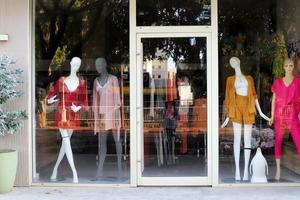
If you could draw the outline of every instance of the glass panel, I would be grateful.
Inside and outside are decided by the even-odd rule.
[[[76,183],[78,178],[80,183],[129,183],[129,104],[129,14],[128,1],[108,1],[86,0],[80,1],[66,0],[45,0],[36,2],[35,31],[36,101],[36,150],[36,156],[34,164],[34,182]]]
[[[207,176],[207,88],[206,83],[207,79],[206,70],[206,38],[142,38],[143,50],[143,77],[144,127],[144,142],[143,177],[158,177]]]
[[[279,1],[275,0],[262,1],[256,0],[219,0],[219,67],[220,125],[224,122],[225,118],[229,117],[230,121],[225,128],[221,128],[219,140],[220,144],[220,183],[239,183],[300,182],[300,151],[299,136],[294,133],[300,131],[298,124],[291,132],[290,128],[294,119],[297,125],[299,120],[297,115],[300,111],[296,105],[298,101],[299,86],[295,85],[296,81],[292,83],[294,89],[290,90],[283,86],[282,77],[289,73],[283,69],[285,57],[291,58],[290,64],[294,66],[294,75],[300,75],[300,23],[300,2],[296,0]],[[255,101],[254,91],[256,93],[259,106],[264,114],[269,117],[273,115],[275,126],[269,126],[263,115],[259,113]],[[271,106],[273,91],[276,95],[275,111],[272,115]],[[289,106],[286,100],[279,102],[283,94],[289,100]],[[279,84],[281,89],[272,88],[274,83]],[[287,112],[278,112],[282,109]],[[232,60],[233,56],[238,57]],[[252,112],[257,110],[257,114]],[[241,69],[242,75],[238,70]]]
[[[146,0],[148,1],[142,0],[137,0],[137,26],[168,26],[191,25],[211,25],[211,4],[210,0],[188,0],[184,1],[180,0]]]

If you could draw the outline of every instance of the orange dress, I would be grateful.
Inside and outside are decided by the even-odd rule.
[[[76,113],[71,110],[71,107],[72,103],[77,106],[82,106],[82,108],[86,107],[88,106],[88,102],[87,91],[86,81],[82,79],[79,80],[79,85],[74,91],[70,92],[67,86],[64,82],[64,77],[60,77],[55,83],[50,89],[47,95],[47,99],[48,99],[56,95],[58,100],[58,105],[56,109],[55,118],[55,127],[60,128],[78,130],[80,127],[80,111],[76,112]],[[65,106],[66,112],[66,122],[63,122],[62,118],[63,110],[63,105]],[[64,96],[64,100],[63,102],[63,98]]]

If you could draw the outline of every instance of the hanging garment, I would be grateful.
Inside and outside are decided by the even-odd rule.
[[[157,108],[162,109],[164,108],[165,100],[166,96],[165,98],[165,87],[166,89],[165,79],[164,79],[159,78],[154,80],[155,84],[156,101],[155,105],[156,105]]]
[[[118,81],[117,77],[113,75],[109,75],[108,79],[104,86],[100,86],[99,82],[97,77],[94,81],[93,92],[93,102],[94,124],[94,129],[95,133],[100,132],[100,130],[119,130],[121,126],[120,108],[121,106],[120,94],[120,90]]]
[[[285,85],[282,78],[275,80],[272,86],[272,92],[275,93],[275,110],[274,115],[275,137],[275,158],[280,160],[282,151],[282,142],[285,130],[290,130],[292,137],[297,149],[298,155],[300,155],[300,131],[299,120],[298,116],[300,112],[300,78],[295,76],[293,80],[288,87]]]
[[[200,99],[195,99],[195,101],[193,109],[193,127],[196,128],[207,129],[207,99],[205,98],[198,98]]]
[[[77,106],[82,106],[83,108],[88,106],[87,89],[86,82],[81,77],[79,80],[79,84],[77,88],[73,91],[70,91],[64,81],[65,77],[61,77],[50,89],[47,95],[47,99],[48,99],[56,95],[58,100],[58,104],[55,115],[55,126],[58,128],[71,129],[76,130],[80,129],[80,111],[76,112],[76,113],[71,110],[72,103]],[[65,113],[66,121],[63,120],[63,110],[65,107]]]
[[[166,101],[172,101],[176,99],[177,99],[177,93],[176,82],[176,78],[173,74],[173,73],[170,75],[168,75],[166,93],[167,93],[167,97]]]
[[[150,101],[150,116],[154,118],[154,103],[155,87],[155,83],[153,78],[151,78],[150,85],[151,92]]]
[[[180,153],[184,154],[187,153],[188,149],[187,139],[188,133],[189,123],[189,118],[188,114],[189,110],[189,106],[180,106],[179,109],[179,118],[180,124],[181,126],[179,127],[181,131],[181,140]]]
[[[175,102],[171,101],[165,103],[165,107],[163,111],[163,115],[164,119],[163,122],[164,128],[169,129],[176,129],[177,121],[178,110],[175,105]]]

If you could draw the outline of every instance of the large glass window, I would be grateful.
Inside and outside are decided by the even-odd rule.
[[[78,183],[129,183],[129,92],[129,9],[127,0],[115,1],[80,0],[37,0],[35,10],[35,52],[36,113],[34,172],[34,182]]]
[[[137,67],[143,67],[144,78],[143,85],[143,101],[144,105],[143,114],[144,123],[143,132],[143,158],[142,177],[204,177],[208,176],[207,169],[208,158],[207,135],[207,51],[207,41],[205,37],[178,37],[174,38],[142,38],[141,42],[143,47],[143,64]]]
[[[211,5],[210,0],[188,0],[184,1],[180,0],[146,0],[148,1],[142,0],[137,0],[137,26],[168,26],[191,25],[211,25]]]
[[[253,0],[219,0],[219,82],[220,122],[224,127],[220,128],[219,145],[220,155],[219,159],[220,163],[220,183],[245,183],[290,182],[300,182],[299,135],[299,110],[297,106],[299,102],[299,90],[295,76],[299,74],[300,38],[299,13],[300,5],[299,1],[295,0],[280,1],[276,0],[257,1]],[[268,126],[268,119],[273,115],[273,126]],[[272,112],[272,96],[275,95],[274,112]],[[293,69],[294,78],[286,68]],[[291,60],[286,60],[287,56]]]

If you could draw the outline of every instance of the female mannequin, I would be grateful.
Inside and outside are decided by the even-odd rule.
[[[280,181],[280,169],[281,149],[282,141],[284,134],[287,129],[291,132],[292,137],[297,149],[298,155],[300,155],[300,129],[299,120],[298,116],[300,112],[300,78],[293,75],[294,64],[291,59],[285,59],[284,63],[285,77],[281,78],[275,80],[272,86],[273,98],[272,97],[271,119],[269,124],[272,125],[275,121],[275,150],[276,168],[276,172],[275,179]]]
[[[71,67],[70,75],[67,77],[61,77],[54,85],[50,90],[47,96],[47,100],[48,104],[52,104],[55,102],[59,101],[58,108],[57,106],[55,121],[56,119],[56,125],[59,129],[62,139],[63,137],[62,143],[56,164],[55,164],[51,178],[51,181],[57,181],[57,170],[65,154],[72,170],[73,174],[73,183],[78,183],[78,178],[76,169],[74,163],[72,150],[71,146],[70,139],[74,130],[79,129],[80,124],[79,123],[80,116],[78,111],[84,106],[87,106],[88,102],[87,97],[87,90],[85,81],[78,78],[77,73],[81,64],[81,59],[77,57],[73,57],[70,63]],[[57,99],[57,94],[59,96]]]
[[[255,121],[255,114],[256,112],[255,107],[256,107],[261,117],[267,120],[271,120],[262,113],[259,103],[257,99],[255,90],[253,80],[251,76],[244,76],[241,71],[240,66],[240,60],[236,57],[232,57],[230,60],[231,67],[235,70],[235,75],[227,78],[226,85],[226,89],[225,106],[227,117],[221,127],[224,128],[228,123],[230,119],[233,123],[234,137],[234,148],[235,170],[235,180],[237,181],[241,180],[240,175],[239,163],[240,155],[240,147],[242,126],[244,123],[244,163],[245,161],[244,169],[244,173],[243,180],[248,182],[249,176],[248,169],[251,150],[251,139],[252,125]]]
[[[98,132],[98,155],[99,161],[96,176],[93,180],[97,180],[101,178],[103,174],[103,167],[107,151],[107,141],[108,131],[112,129],[114,139],[116,146],[117,157],[118,167],[118,178],[121,178],[122,174],[122,167],[121,163],[122,155],[122,147],[120,139],[120,109],[121,105],[119,84],[117,77],[108,73],[107,70],[107,64],[105,58],[98,58],[95,62],[95,66],[97,71],[100,75],[94,80],[93,95],[93,101],[94,125],[94,131],[96,135]]]

